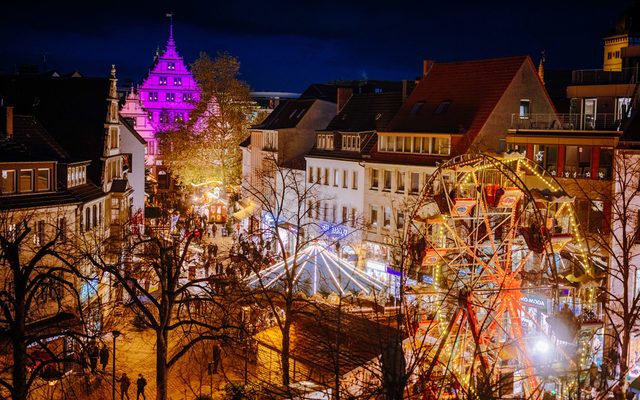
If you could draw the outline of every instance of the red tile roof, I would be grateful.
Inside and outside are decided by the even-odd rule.
[[[433,64],[426,77],[422,79],[391,122],[386,131],[397,132],[460,133],[466,132],[471,141],[478,134],[523,63],[529,62],[533,69],[533,64],[528,56]],[[447,110],[438,113],[439,106]],[[442,104],[449,101],[448,107]],[[416,105],[422,102],[422,106]]]

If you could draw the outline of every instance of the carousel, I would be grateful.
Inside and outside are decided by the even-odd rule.
[[[439,167],[425,186],[413,211],[411,228],[407,232],[413,242],[418,235],[422,244],[414,282],[421,282],[406,288],[405,302],[417,311],[418,317],[407,321],[407,329],[412,332],[414,356],[424,348],[417,377],[423,398],[459,398],[470,399],[493,398],[518,398],[537,399],[552,393],[559,398],[568,398],[586,384],[577,371],[586,369],[593,360],[593,340],[602,324],[598,317],[596,288],[601,277],[592,264],[585,239],[581,235],[573,204],[574,199],[566,194],[555,179],[531,161],[519,156],[476,155],[458,156]]]

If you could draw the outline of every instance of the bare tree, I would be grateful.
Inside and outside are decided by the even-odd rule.
[[[69,241],[71,232],[67,230],[64,209],[44,214],[32,212],[5,211],[0,214],[0,280],[2,284],[0,291],[0,325],[3,351],[12,355],[0,365],[0,385],[9,391],[13,400],[25,400],[39,377],[51,379],[60,379],[65,365],[80,362],[70,351],[66,351],[55,338],[60,337],[79,339],[83,337],[82,311],[80,307],[78,258],[73,253]],[[29,349],[34,346],[39,350],[35,352]]]
[[[159,232],[158,235],[130,238],[125,247],[124,255],[115,260],[104,254],[84,253],[92,264],[111,277],[122,291],[128,296],[142,323],[151,328],[155,333],[157,399],[162,400],[167,399],[167,382],[170,369],[186,354],[196,346],[202,343],[208,343],[225,338],[229,335],[229,331],[238,327],[230,317],[234,309],[234,296],[217,277],[194,277],[195,269],[201,267],[203,260],[197,257],[192,235],[182,238],[175,236],[164,236]]]

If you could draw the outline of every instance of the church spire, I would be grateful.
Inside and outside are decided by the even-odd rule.
[[[173,12],[170,12],[166,14],[166,17],[168,17],[170,21],[169,28],[169,38],[167,44],[167,46],[175,46],[175,43],[173,37]]]
[[[543,85],[545,84],[544,75],[544,64],[546,60],[545,57],[545,52],[546,51],[542,50],[538,66],[538,70],[537,72],[540,79]]]

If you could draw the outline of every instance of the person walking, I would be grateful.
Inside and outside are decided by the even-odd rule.
[[[103,344],[102,348],[100,349],[99,356],[100,362],[102,366],[102,370],[105,371],[109,358],[109,351],[106,345]]]
[[[120,379],[119,380],[120,384],[121,396],[121,400],[124,400],[125,396],[127,400],[131,400],[128,394],[128,390],[130,386],[131,382],[126,373],[123,373]]]
[[[598,369],[595,363],[593,362],[592,362],[589,369],[589,386],[593,387],[595,386],[595,382],[598,375]]]
[[[146,396],[144,391],[147,384],[147,382],[145,378],[144,378],[142,374],[139,374],[136,382],[137,388],[137,393],[136,400],[139,400],[140,395],[142,395],[143,399],[146,400]]]
[[[89,354],[91,373],[95,373],[97,368],[99,356],[99,349],[97,345],[96,345],[94,341],[92,341],[89,347]]]
[[[213,223],[212,226],[212,237],[215,238],[216,236],[217,228],[217,224]]]
[[[212,245],[212,254],[214,258],[216,258],[218,253],[218,245],[214,243]]]

